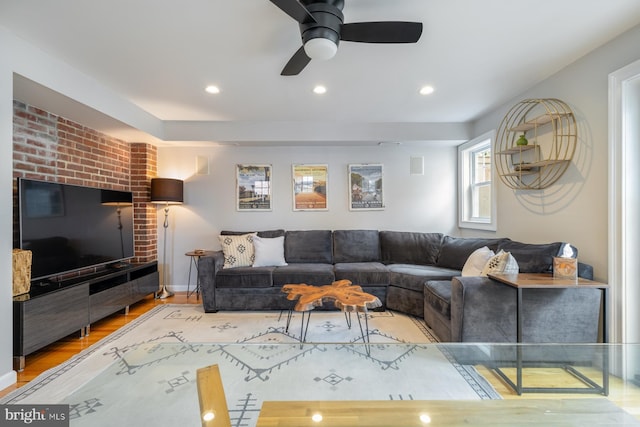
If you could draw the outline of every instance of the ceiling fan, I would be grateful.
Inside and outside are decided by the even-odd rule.
[[[344,0],[269,0],[275,5],[299,23],[303,45],[291,58],[280,74],[284,76],[298,75],[312,59],[323,60],[332,58],[336,54],[339,41],[344,41],[373,43],[417,43],[422,33],[422,23],[396,21],[343,23],[344,17],[342,11],[344,7]]]

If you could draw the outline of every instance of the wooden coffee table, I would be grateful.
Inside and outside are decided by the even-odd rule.
[[[305,343],[311,313],[314,308],[322,306],[325,301],[333,301],[336,308],[344,312],[348,327],[351,328],[351,312],[365,313],[365,327],[363,328],[360,316],[357,316],[364,343],[369,343],[368,318],[366,314],[368,310],[382,306],[381,300],[374,295],[364,292],[360,286],[354,285],[348,280],[338,280],[329,285],[317,286],[302,284],[287,284],[282,287],[282,291],[287,293],[287,299],[293,301],[298,300],[293,309],[289,310],[286,329],[288,330],[293,311],[301,312],[302,318],[300,341]],[[305,312],[306,314],[306,327],[305,324]]]

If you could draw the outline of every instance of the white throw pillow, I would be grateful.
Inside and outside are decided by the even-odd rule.
[[[506,252],[501,249],[497,254],[489,259],[481,272],[481,276],[486,276],[490,273],[499,274],[503,273],[506,274],[515,274],[519,273],[519,267],[517,262],[510,252]]]
[[[276,266],[282,266],[287,265],[284,255],[284,236],[272,238],[263,238],[256,235],[253,239],[255,254],[255,259],[253,263],[253,267]]]
[[[224,255],[224,263],[223,268],[242,267],[250,266],[253,264],[255,256],[253,240],[257,233],[248,233],[241,235],[220,235],[219,239]]]
[[[463,267],[461,275],[464,276],[480,276],[482,272],[484,267],[487,263],[495,254],[493,251],[486,246],[480,248],[475,250],[469,257],[466,261]]]

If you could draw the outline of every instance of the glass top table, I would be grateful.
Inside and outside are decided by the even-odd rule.
[[[550,425],[640,425],[640,344],[547,345],[534,344],[350,343],[223,343],[149,342],[121,348],[111,348],[87,357],[88,372],[74,374],[53,389],[45,384],[33,391],[27,400],[38,403],[69,404],[70,426],[143,425],[167,426],[201,425],[196,370],[218,364],[232,426],[385,425],[456,425],[471,420],[476,424],[530,425],[535,420]],[[521,357],[524,384],[545,390],[540,393],[524,393],[519,397],[495,371],[498,367],[506,375],[516,377],[517,357]],[[319,413],[323,416],[321,424],[310,419]],[[593,383],[601,388],[608,381],[607,389],[593,390]]]

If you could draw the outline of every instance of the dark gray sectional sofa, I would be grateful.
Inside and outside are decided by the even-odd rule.
[[[222,268],[225,260],[222,251],[209,252],[199,260],[198,278],[202,293],[204,310],[211,313],[220,310],[278,310],[291,308],[293,304],[280,289],[284,284],[302,283],[325,286],[335,280],[347,279],[380,298],[386,308],[422,317],[442,341],[467,342],[515,342],[515,289],[485,277],[461,277],[461,271],[469,255],[478,248],[487,246],[496,252],[502,249],[511,253],[517,261],[521,272],[538,273],[551,272],[553,256],[559,256],[563,243],[527,244],[506,239],[461,238],[435,233],[367,230],[317,230],[295,231],[272,230],[258,232],[259,237],[284,237],[284,252],[287,266]],[[598,289],[551,289],[524,294],[524,314],[528,322],[533,319],[540,320],[539,326],[527,328],[526,342],[597,342],[601,295]],[[594,272],[589,265],[579,264],[579,276],[591,279]],[[220,234],[243,234],[239,232],[225,231]]]

